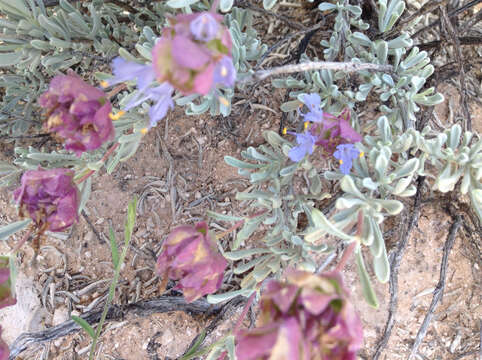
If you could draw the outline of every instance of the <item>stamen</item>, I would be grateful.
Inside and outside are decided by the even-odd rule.
[[[343,164],[343,160],[340,159],[339,161],[340,165]]]
[[[221,75],[222,77],[226,77],[228,73],[228,71],[226,67],[224,65],[221,69]]]
[[[227,107],[229,106],[229,101],[225,98],[221,96],[219,96],[218,99],[221,104]]]
[[[285,135],[287,134],[287,129],[285,126],[282,130],[282,134]]]
[[[121,110],[116,114],[110,113],[109,114],[109,118],[114,121],[120,119],[125,113],[125,111]]]
[[[100,83],[101,87],[105,88],[109,87],[109,83],[106,81],[101,81]]]
[[[146,133],[147,135],[148,129],[149,128],[143,128],[140,130],[141,134],[145,135]]]
[[[364,156],[364,152],[360,152],[359,157],[363,157]]]
[[[306,120],[304,123],[304,129],[306,130],[308,128],[309,124],[308,120],[307,122]]]

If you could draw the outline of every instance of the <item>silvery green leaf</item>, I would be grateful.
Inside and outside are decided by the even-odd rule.
[[[80,214],[83,209],[85,209],[85,206],[89,198],[90,198],[92,181],[92,176],[88,178],[83,182],[80,191],[80,198],[79,202],[78,213]]]
[[[347,5],[345,6],[346,10],[347,10],[352,13],[355,18],[356,18],[360,17],[362,13],[362,9],[358,6],[352,5]]]
[[[234,1],[235,0],[221,0],[220,3],[220,9],[222,12],[226,12],[230,11],[233,5]]]
[[[258,218],[247,220],[241,230],[238,232],[232,246],[233,250],[237,250],[243,241],[247,239],[256,231],[260,224],[264,219],[265,218],[259,217]]]
[[[351,242],[355,240],[355,238],[345,233],[334,226],[323,214],[319,209],[313,208],[311,212],[311,218],[314,224],[315,229],[305,234],[305,241],[312,243],[318,239],[321,235],[319,234],[327,233],[338,237],[343,240]]]
[[[410,185],[406,190],[398,194],[397,195],[401,197],[410,197],[414,195],[415,195],[416,191],[416,187],[414,185]]]
[[[321,11],[329,11],[334,10],[336,9],[336,5],[331,3],[325,2],[323,2],[318,5],[318,9]]]
[[[259,283],[266,279],[272,272],[272,271],[266,264],[262,264],[258,266],[249,274],[255,279],[257,283]]]
[[[436,180],[434,185],[434,189],[440,191],[444,193],[453,190],[461,175],[461,170],[452,173],[452,165],[448,162],[443,171],[439,175]]]
[[[408,33],[402,33],[401,35],[394,39],[388,41],[388,47],[391,49],[408,48],[412,46],[413,45],[413,41],[410,37]]]
[[[382,116],[378,118],[377,122],[377,126],[381,136],[384,142],[391,142],[392,140],[392,134],[390,125],[388,120],[386,116]]]
[[[471,189],[469,193],[469,194],[471,200],[471,204],[478,216],[480,221],[482,221],[482,189]]]
[[[461,126],[459,124],[455,124],[457,125],[452,126],[449,133],[447,145],[454,150],[456,150],[459,145],[462,132]]]
[[[396,179],[413,175],[420,165],[419,160],[420,159],[414,158],[407,160],[402,166],[396,169],[393,173],[395,175],[395,179]]]
[[[403,203],[397,200],[389,200],[377,199],[376,202],[382,206],[390,215],[396,215],[402,211],[403,209]]]
[[[361,199],[365,199],[364,195],[359,191],[353,180],[349,175],[344,175],[340,182],[340,186],[343,191],[350,194],[354,195],[359,198]]]
[[[387,74],[383,74],[382,76],[382,80],[391,87],[395,87],[395,84],[392,77],[391,76]]]
[[[461,193],[465,195],[468,191],[471,184],[471,179],[470,168],[466,168],[464,173],[460,188]]]
[[[0,54],[0,67],[3,67],[15,65],[19,63],[23,56],[21,51],[17,51],[19,52],[1,53]]]
[[[283,112],[287,112],[294,111],[298,109],[300,105],[300,102],[297,100],[291,100],[293,101],[288,101],[282,104],[281,104],[280,108]]]
[[[271,9],[275,4],[277,0],[263,0],[263,7],[267,10]]]
[[[388,100],[391,96],[392,94],[389,92],[384,92],[380,94],[380,100],[384,102]]]
[[[374,272],[380,282],[385,283],[389,280],[390,271],[390,267],[388,259],[384,242],[383,241],[381,242],[382,248],[381,255],[378,257],[374,257],[373,260]]]
[[[320,194],[322,189],[322,185],[319,177],[318,174],[314,175],[316,176],[310,177],[311,182],[310,187],[310,192],[315,195],[316,195]]]
[[[348,197],[344,196],[337,199],[335,205],[337,209],[349,209],[355,206],[359,205],[363,205],[365,202],[365,200],[362,200],[356,197]]]
[[[227,351],[229,360],[237,360],[235,353],[235,336],[233,335],[231,335],[227,337],[225,341]]]
[[[281,169],[279,173],[280,176],[284,177],[293,175],[296,171],[298,169],[299,163],[295,163],[293,164],[288,166]]]
[[[207,301],[211,304],[216,304],[221,302],[230,300],[237,296],[241,296],[248,297],[256,290],[252,289],[249,289],[245,288],[243,289],[237,290],[224,293],[220,294],[213,295],[211,294],[207,296]]]
[[[223,256],[227,259],[232,261],[236,261],[250,257],[250,256],[263,254],[269,252],[269,250],[268,249],[258,248],[252,248],[250,249],[246,249],[228,252],[223,253]]]
[[[371,222],[373,222],[373,220],[371,216],[364,216],[364,220],[363,223],[364,225],[362,229],[362,234],[361,243],[366,246],[372,246],[375,238],[374,235],[373,226],[372,228]]]
[[[417,46],[413,47],[409,55],[400,63],[400,67],[405,70],[409,69],[413,67],[414,67],[427,58],[427,52],[425,51],[419,52],[419,50]]]
[[[244,169],[257,169],[263,166],[263,165],[258,164],[254,164],[248,163],[238,159],[231,156],[226,156],[225,155],[224,160],[228,165],[239,168]]]
[[[385,174],[389,163],[389,159],[387,159],[384,153],[380,152],[376,159],[374,168],[378,176],[378,180],[381,180],[385,178]]]
[[[365,299],[369,305],[375,308],[378,308],[378,301],[370,282],[369,276],[367,272],[361,252],[361,248],[360,250],[359,246],[355,253],[356,260],[358,272],[362,286],[362,292]]]
[[[433,106],[441,103],[444,101],[444,97],[441,93],[436,93],[436,94],[429,96],[425,96],[419,97],[415,95],[411,98],[418,104],[428,106]]]
[[[238,264],[233,270],[234,274],[241,274],[249,270],[264,261],[268,259],[273,255],[269,254],[268,255],[264,255],[253,259],[247,262],[242,264]]]
[[[375,47],[377,58],[381,64],[386,64],[387,62],[388,49],[388,45],[386,41],[380,40],[375,43]]]
[[[206,215],[211,218],[215,220],[221,221],[232,222],[236,222],[244,219],[241,217],[223,214],[218,213],[210,210],[207,210]]]
[[[8,237],[21,230],[27,227],[31,221],[31,219],[27,219],[19,221],[3,226],[0,227],[0,240],[4,240],[8,239]]]
[[[168,0],[166,4],[170,7],[178,9],[182,8],[187,7],[194,4],[198,2],[200,0]]]
[[[365,177],[362,181],[362,185],[366,188],[375,191],[377,190],[379,184],[378,182],[374,182],[371,178],[367,177]]]
[[[399,180],[394,189],[392,192],[393,195],[399,195],[405,192],[405,191],[412,181],[412,176],[408,176],[410,177],[403,178]]]

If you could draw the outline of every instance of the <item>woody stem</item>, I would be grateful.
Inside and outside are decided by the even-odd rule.
[[[116,143],[110,147],[104,155],[100,161],[103,163],[105,162],[116,149],[120,144],[118,143]],[[87,179],[96,172],[94,171],[96,170],[91,170],[79,179],[75,181],[76,184],[80,184],[81,183]]]
[[[11,251],[11,252],[9,253],[14,254],[19,251],[22,246],[26,243],[30,236],[32,232],[32,227],[29,227],[27,231],[21,240],[15,246]]]

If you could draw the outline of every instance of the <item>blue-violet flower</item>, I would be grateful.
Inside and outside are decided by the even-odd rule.
[[[336,151],[333,154],[334,157],[339,160],[340,166],[340,171],[345,175],[349,174],[352,167],[353,161],[356,158],[363,155],[353,144],[341,144],[336,147]]]

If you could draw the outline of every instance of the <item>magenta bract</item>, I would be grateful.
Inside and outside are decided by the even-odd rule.
[[[16,304],[14,285],[11,275],[10,268],[10,257],[6,256],[0,256],[0,309],[9,306]]]
[[[225,26],[221,24],[222,16],[209,12],[203,12],[195,14],[179,15],[174,18],[168,18],[171,26],[164,29],[153,50],[153,65],[157,80],[161,82],[168,81],[172,86],[186,95],[197,93],[204,95],[208,94],[217,83],[230,85],[235,72],[234,66],[225,57],[231,58],[232,41],[229,31]],[[219,63],[223,69],[219,71]],[[223,77],[218,77],[221,72]]]
[[[9,357],[9,349],[7,345],[3,339],[1,337],[2,328],[0,326],[0,360],[7,360]]]
[[[19,207],[19,215],[23,217],[30,217],[40,231],[49,230],[55,232],[62,231],[69,227],[78,220],[78,212],[79,199],[78,190],[73,182],[74,172],[68,169],[54,169],[44,170],[40,168],[37,170],[30,170],[25,172],[21,179],[21,186],[14,191],[14,198]]]
[[[344,289],[340,273],[330,273],[319,275],[290,269],[287,273],[286,282],[272,280],[267,284],[261,298],[261,313],[258,327],[252,330],[243,330],[237,336],[236,356],[240,360],[257,360],[280,359],[307,360],[356,360],[356,353],[361,347],[363,338],[361,322],[348,299],[347,289]]]
[[[327,113],[322,122],[313,124],[309,131],[313,135],[317,137],[316,143],[315,144],[322,147],[328,153],[332,155],[335,149],[339,144],[354,143],[361,141],[362,139],[361,135],[356,132],[350,125],[350,111],[347,107],[340,115],[336,117]]]
[[[174,280],[179,280],[178,284],[176,288],[181,289],[187,302],[191,302],[207,294],[213,293],[219,289],[222,283],[224,271],[228,263],[218,251],[215,239],[209,234],[208,227],[206,222],[201,222],[193,226],[186,225],[178,227],[172,231],[164,242],[162,251],[157,260],[156,272],[162,277],[163,282],[166,282],[168,278]]]
[[[58,75],[51,80],[49,88],[39,99],[39,105],[47,110],[48,119],[44,126],[47,131],[55,132],[59,137],[65,141],[65,149],[74,151],[78,155],[86,151],[97,149],[105,142],[114,138],[114,128],[110,117],[111,105],[104,92],[86,83],[72,71],[68,75]]]

